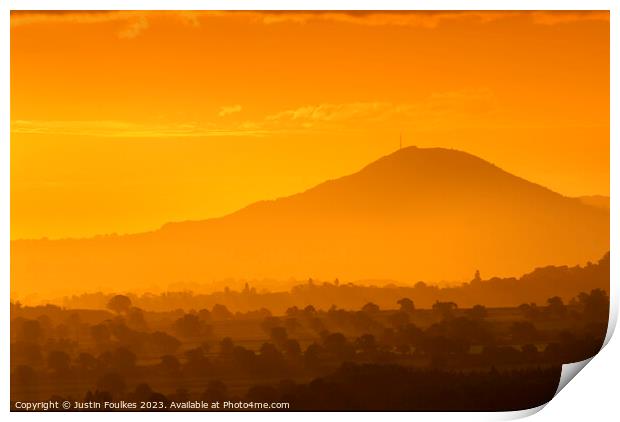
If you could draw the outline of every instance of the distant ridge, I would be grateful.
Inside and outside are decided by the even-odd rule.
[[[582,196],[577,198],[582,202],[587,205],[592,206],[603,209],[608,210],[610,209],[610,197],[601,195],[591,195],[589,196]]]
[[[321,279],[393,279],[405,284],[421,280],[436,282],[467,279],[477,269],[500,276],[519,275],[545,265],[574,265],[597,259],[609,250],[609,211],[584,204],[582,200],[565,197],[546,188],[510,174],[478,157],[457,150],[408,147],[381,158],[356,173],[320,184],[302,193],[270,201],[260,201],[224,217],[205,220],[170,223],[150,233],[72,240],[21,240],[12,242],[11,261],[12,294],[65,294],[78,291],[142,288],[149,285],[166,286],[175,282],[207,282],[229,278],[266,278],[279,279],[315,277]]]

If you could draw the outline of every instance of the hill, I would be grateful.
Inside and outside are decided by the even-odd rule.
[[[393,279],[401,283],[469,279],[476,269],[502,277],[521,274],[546,265],[574,265],[597,259],[609,250],[609,211],[584,204],[579,199],[569,198],[510,174],[478,157],[455,150],[409,147],[377,160],[354,174],[326,182],[299,194],[270,201],[258,202],[227,216],[207,220],[170,223],[153,232],[131,235],[59,240],[20,240],[12,242],[11,259],[12,296],[64,294],[83,291],[118,291],[143,290],[153,286],[164,287],[173,282],[208,282],[215,279],[307,278],[355,280],[362,279]]]
[[[578,198],[584,204],[596,207],[607,210],[611,209],[610,208],[610,197],[601,195],[592,195],[588,196],[582,196]]]

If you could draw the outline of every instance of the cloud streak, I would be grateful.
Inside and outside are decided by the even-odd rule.
[[[500,20],[519,17],[529,19],[532,24],[552,25],[564,23],[583,21],[604,21],[609,22],[609,12],[605,11],[469,11],[462,11],[231,11],[227,12],[213,11],[195,12],[205,16],[229,16],[244,17],[256,22],[267,24],[290,23],[305,24],[320,21],[333,22],[369,26],[390,26],[435,28],[445,23],[453,21],[471,21],[481,23],[488,23]]]
[[[130,39],[136,37],[149,27],[149,12],[139,11],[11,11],[11,27],[17,27],[30,25],[56,23],[57,24],[89,24],[112,23],[119,23],[120,25],[116,33],[119,38]]]
[[[91,24],[115,21],[123,22],[125,26],[119,30],[118,35],[122,38],[133,38],[149,27],[149,17],[171,17],[183,24],[198,27],[203,19],[214,18],[233,18],[246,19],[254,23],[270,25],[284,23],[307,24],[319,21],[368,26],[387,26],[418,27],[432,29],[446,23],[458,21],[470,21],[484,24],[500,20],[519,17],[529,19],[532,24],[545,25],[553,25],[585,21],[598,21],[609,22],[609,12],[605,11],[12,11],[11,16],[11,27],[41,23],[58,23]]]
[[[11,123],[11,134],[47,135],[84,136],[119,138],[163,138],[233,136],[262,136],[267,133],[257,128],[216,127],[209,123],[201,125],[192,123],[174,124],[167,125],[163,124],[147,124],[108,120],[100,121],[50,121],[28,120],[16,120]]]
[[[260,137],[269,135],[318,131],[354,131],[377,127],[383,127],[386,122],[425,129],[442,127],[448,124],[452,127],[465,125],[487,117],[496,110],[495,100],[492,92],[483,89],[435,93],[420,101],[412,103],[397,103],[376,101],[362,102],[310,104],[269,114],[259,119],[232,123],[215,123],[211,122],[197,123],[155,124],[139,123],[111,120],[89,121],[54,121],[16,120],[12,122],[11,129],[12,134],[82,136],[121,138],[166,138],[244,136]],[[225,116],[242,111],[240,105],[222,107],[218,116]]]
[[[455,120],[461,121],[467,118],[474,118],[487,115],[496,109],[495,99],[493,93],[484,89],[435,93],[420,101],[413,103],[374,102],[328,103],[302,106],[294,109],[284,110],[266,117],[263,126],[274,126],[290,129],[330,128],[335,129],[339,128],[344,129],[359,125],[370,126],[390,121],[399,122],[403,124],[428,127],[434,124],[450,120],[452,125]]]
[[[224,117],[228,115],[237,113],[241,112],[242,108],[241,105],[236,104],[238,105],[228,106],[222,106],[218,114],[220,117]]]
[[[149,23],[146,17],[142,15],[138,16],[127,24],[126,27],[122,28],[118,33],[119,38],[130,39],[135,38],[141,34],[145,30],[149,27]]]

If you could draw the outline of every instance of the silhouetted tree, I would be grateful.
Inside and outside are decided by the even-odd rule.
[[[147,330],[147,325],[144,317],[144,313],[142,309],[135,307],[130,307],[127,312],[126,321],[127,319],[127,325],[132,328],[138,330]]]
[[[284,369],[284,359],[283,355],[273,344],[269,343],[263,343],[260,349],[260,371],[271,375],[275,374],[282,373]]]
[[[205,322],[209,322],[211,319],[211,312],[207,309],[203,308],[198,311],[198,318]]]
[[[523,304],[518,307],[518,308],[526,318],[532,320],[536,320],[540,318],[540,311],[535,303],[532,303],[528,304]]]
[[[211,331],[210,326],[207,326],[204,321],[194,314],[185,314],[174,322],[172,328],[179,336],[186,338],[194,338],[206,336],[211,336]]]
[[[350,359],[353,355],[354,350],[352,345],[348,342],[345,336],[341,333],[331,333],[326,336],[323,342],[326,351],[335,357],[342,360]]]
[[[266,333],[270,334],[273,328],[280,327],[281,325],[281,321],[279,317],[276,317],[271,316],[264,318],[264,319],[261,323],[261,327]]]
[[[161,354],[172,354],[180,347],[181,343],[178,339],[164,332],[159,331],[155,331],[149,335],[150,344],[152,348],[156,353]]]
[[[287,316],[295,316],[299,313],[299,309],[297,306],[293,306],[288,308],[287,308],[286,312],[285,312]]]
[[[220,351],[221,355],[226,356],[231,355],[233,351],[234,347],[234,343],[230,337],[225,337],[221,340],[220,345]]]
[[[111,334],[109,329],[106,325],[102,324],[98,324],[91,327],[90,330],[91,335],[96,345],[101,348],[105,346],[109,343],[111,338]]]
[[[315,370],[319,366],[323,349],[321,346],[315,343],[309,345],[304,353],[304,363],[305,367],[311,370]]]
[[[233,315],[228,309],[225,305],[219,304],[215,304],[212,309],[211,314],[212,319],[215,320],[226,320],[230,319],[234,316]]]
[[[403,312],[411,313],[415,310],[415,306],[413,301],[411,299],[407,298],[403,298],[399,300],[398,299],[397,304],[400,305],[400,310]]]
[[[313,305],[307,305],[304,309],[304,313],[308,315],[315,315],[317,311]]]
[[[432,308],[435,312],[439,314],[442,318],[446,319],[454,317],[454,312],[457,308],[457,304],[453,302],[441,302],[437,301],[433,304]]]
[[[400,327],[408,323],[410,318],[409,316],[410,314],[402,311],[398,311],[391,314],[388,318],[390,323],[396,328]]]
[[[371,314],[378,313],[380,310],[379,306],[371,302],[369,302],[362,307],[362,310],[363,312]]]
[[[467,311],[467,315],[471,318],[476,319],[482,319],[487,317],[488,313],[486,307],[482,305],[476,305]]]
[[[590,294],[584,293],[579,294],[578,298],[578,302],[583,311],[586,318],[590,320],[594,320],[607,321],[609,314],[609,298],[606,292],[601,289],[593,289]]]
[[[288,335],[286,329],[282,327],[275,327],[271,329],[270,336],[271,340],[279,347],[283,347],[285,343],[288,339]]]
[[[295,360],[299,358],[301,355],[301,349],[298,341],[294,339],[288,339],[284,344],[283,348],[283,352],[284,352],[287,358]]]
[[[286,330],[292,333],[296,332],[300,327],[301,329],[301,325],[296,318],[287,318],[284,322],[284,323]]]
[[[22,336],[23,340],[32,343],[36,343],[40,341],[43,336],[43,329],[40,322],[37,320],[25,320],[22,325]]]
[[[549,312],[551,316],[558,317],[563,317],[566,313],[566,307],[563,302],[561,298],[557,296],[553,296],[547,300]]]
[[[186,360],[185,368],[187,373],[192,376],[201,375],[206,375],[211,368],[210,362],[205,353],[205,348],[199,347],[188,350],[185,352]]]
[[[354,344],[355,348],[363,352],[368,353],[375,352],[377,349],[377,343],[374,336],[369,334],[366,334],[361,336],[356,339]]]
[[[131,299],[124,295],[114,295],[109,301],[107,305],[108,309],[112,310],[118,314],[125,313],[129,310],[132,304]]]

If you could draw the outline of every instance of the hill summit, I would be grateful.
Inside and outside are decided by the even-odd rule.
[[[302,193],[274,200],[257,202],[226,216],[207,220],[170,223],[155,231],[141,234],[87,239],[48,240],[22,240],[12,242],[12,292],[21,295],[37,292],[44,294],[65,294],[77,291],[110,290],[140,290],[152,285],[165,286],[178,281],[206,283],[227,278],[264,279],[314,278],[331,280],[392,279],[404,284],[419,281],[437,282],[469,279],[476,269],[499,276],[519,275],[546,264],[573,265],[596,260],[609,249],[609,211],[588,205],[577,199],[569,198],[513,175],[475,156],[456,150],[408,147],[373,162],[356,173],[320,184]]]

